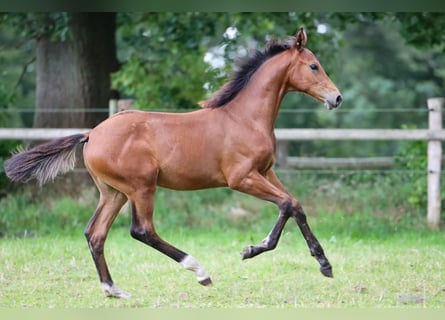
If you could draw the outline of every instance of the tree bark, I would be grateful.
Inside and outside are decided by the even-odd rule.
[[[70,36],[65,41],[59,40],[53,41],[50,34],[42,36],[37,42],[36,49],[36,111],[34,119],[34,127],[44,128],[55,127],[62,128],[77,127],[84,128],[93,127],[108,116],[107,111],[99,112],[93,109],[107,108],[108,104],[110,88],[110,73],[118,70],[119,65],[116,56],[115,31],[115,13],[70,13],[69,18],[69,24]]]
[[[38,128],[92,128],[108,117],[108,104],[110,93],[110,73],[118,70],[119,66],[116,55],[115,30],[116,32],[115,13],[70,13],[69,18],[69,35],[65,41],[59,40],[52,40],[55,34],[48,34],[38,38],[36,46],[36,106],[33,127]],[[78,195],[79,191],[92,185],[91,180],[86,172],[77,170],[56,179],[54,184],[46,186],[45,191],[54,196],[71,194]],[[82,149],[78,148],[77,152],[78,160],[76,165],[77,169],[83,168]],[[98,113],[97,109],[105,109]]]

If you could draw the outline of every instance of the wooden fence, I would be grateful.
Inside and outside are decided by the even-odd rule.
[[[439,230],[441,207],[440,186],[442,154],[442,143],[445,139],[445,130],[442,130],[442,110],[445,103],[445,98],[430,98],[427,102],[429,113],[429,129],[320,129],[276,129],[275,134],[278,142],[277,153],[277,162],[283,167],[296,162],[300,164],[312,162],[309,158],[293,158],[288,156],[287,149],[287,142],[299,140],[385,140],[389,141],[400,140],[405,140],[409,141],[418,140],[428,141],[428,198],[427,221],[431,230]],[[90,129],[11,129],[1,128],[0,133],[0,140],[8,140],[12,139],[23,140],[48,140],[77,133],[85,132]],[[352,163],[362,162],[370,166],[374,165],[391,166],[391,158],[372,158],[358,159],[354,160],[348,159]],[[336,164],[345,163],[345,159],[323,158],[326,166]]]
[[[442,148],[442,143],[445,139],[445,130],[442,130],[442,112],[445,102],[445,98],[430,98],[427,102],[429,118],[429,129],[337,129],[276,129],[275,132],[278,143],[277,152],[277,161],[282,167],[286,167],[289,161],[299,162],[288,156],[287,149],[287,142],[297,140],[387,140],[391,141],[398,140],[421,140],[428,141],[428,150],[427,152],[428,164],[427,172],[428,176],[428,185],[427,190],[428,196],[427,221],[431,230],[439,230],[441,207],[441,188],[440,184],[441,176]],[[337,165],[345,163],[345,159],[328,159],[322,159],[327,164],[337,161]],[[385,158],[378,158],[379,163],[388,165],[391,159]],[[372,159],[367,158],[365,161],[369,163]]]

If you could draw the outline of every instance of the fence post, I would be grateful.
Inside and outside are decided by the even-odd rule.
[[[109,102],[109,117],[110,117],[116,113],[118,109],[118,100],[116,99],[110,99]]]
[[[277,141],[276,150],[276,163],[280,169],[285,169],[287,168],[289,155],[288,154],[288,148],[289,146],[287,141]]]
[[[119,91],[115,89],[111,89],[110,91],[109,102],[109,117],[110,117],[116,113],[117,111],[118,113],[118,101],[120,97],[120,95]]]
[[[441,173],[442,145],[440,140],[428,140],[428,186],[427,190],[428,194],[428,200],[427,219],[428,225],[431,230],[439,230],[441,207],[441,187],[440,189]],[[442,130],[442,109],[445,99],[443,98],[431,98],[427,100],[427,104],[429,112],[429,130]]]

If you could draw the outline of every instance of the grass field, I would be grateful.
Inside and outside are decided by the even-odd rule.
[[[381,308],[392,307],[436,308],[445,307],[445,262],[444,238],[443,234],[402,234],[387,238],[383,241],[319,237],[334,268],[335,279],[324,278],[318,271],[318,264],[310,255],[296,227],[288,226],[276,250],[242,262],[239,253],[244,246],[261,240],[264,234],[260,233],[216,230],[198,231],[164,232],[165,238],[196,257],[212,276],[215,285],[209,288],[203,287],[196,283],[194,275],[163,255],[133,240],[120,228],[109,235],[106,251],[110,268],[116,284],[133,295],[131,299],[123,300],[105,298],[101,291],[92,260],[82,235],[0,240],[0,307],[42,307],[47,308],[58,307],[91,308],[101,307],[198,308],[216,307],[221,308],[270,307],[274,308],[365,307]]]
[[[308,221],[322,245],[334,269],[334,280],[320,275],[318,262],[310,256],[304,240],[294,222],[290,220],[276,249],[249,260],[241,261],[239,252],[247,245],[259,243],[268,233],[276,218],[277,210],[274,205],[225,189],[181,193],[160,189],[157,195],[155,220],[158,232],[167,240],[195,257],[212,277],[215,286],[208,288],[200,286],[192,273],[158,252],[132,239],[129,234],[130,216],[121,214],[115,222],[106,243],[106,255],[112,276],[118,286],[134,295],[128,300],[109,299],[104,296],[83,234],[83,228],[92,214],[97,200],[97,192],[83,187],[76,198],[49,197],[45,189],[40,193],[24,191],[0,199],[0,308],[102,308],[106,307],[153,308],[271,308],[288,309],[337,308],[391,308],[402,309],[445,308],[445,231],[432,232],[427,229],[423,207],[413,207],[406,199],[410,180],[403,176],[366,174],[360,175],[337,174],[333,176],[293,174],[282,178],[292,193],[298,195],[308,215]]]

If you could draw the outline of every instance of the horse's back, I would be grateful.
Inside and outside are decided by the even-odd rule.
[[[167,188],[185,190],[206,188],[225,185],[225,180],[221,170],[222,148],[218,140],[223,138],[221,130],[217,130],[213,135],[210,131],[215,131],[217,124],[209,122],[213,121],[204,115],[209,111],[200,110],[196,112],[180,114],[134,111],[120,112],[100,124],[90,132],[89,141],[84,150],[85,164],[92,174],[102,176],[106,179],[132,181],[144,180],[149,176],[155,176],[156,183]]]

